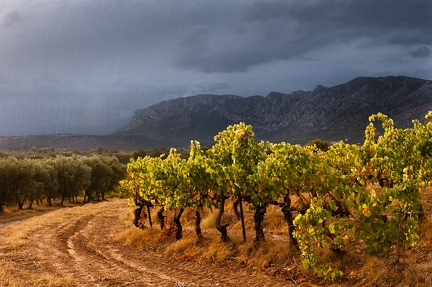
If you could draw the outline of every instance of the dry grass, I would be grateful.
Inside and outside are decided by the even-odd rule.
[[[206,213],[202,214],[203,219],[202,217],[201,226],[203,228],[214,228],[217,216],[217,211],[207,211]]]
[[[2,221],[11,223],[15,220],[21,220],[20,225],[10,224],[2,226],[2,234],[0,234],[0,287],[6,286],[10,287],[33,286],[37,287],[42,286],[74,286],[73,279],[66,276],[54,275],[47,272],[40,272],[37,258],[32,258],[32,255],[24,252],[26,246],[32,244],[29,240],[30,235],[40,229],[50,226],[54,227],[60,224],[64,227],[74,224],[68,220],[75,215],[84,216],[91,214],[98,217],[98,214],[92,206],[92,204],[82,205],[74,204],[75,208],[60,207],[54,208],[48,208],[47,210],[40,212],[43,208],[38,208],[38,210],[28,211],[24,210],[22,211],[9,209],[6,214],[2,214]],[[45,216],[34,216],[43,214]],[[21,221],[24,217],[26,220]],[[7,233],[7,236],[2,235]]]
[[[21,271],[19,266],[12,264],[9,262],[0,262],[0,279],[0,286],[15,287],[29,286],[34,287],[53,287],[74,286],[72,278],[66,277],[61,277],[46,273],[37,273],[30,277],[29,278],[29,274]]]
[[[280,241],[269,241],[260,243],[258,246],[252,242],[248,242],[239,246],[238,260],[244,263],[250,267],[254,267],[265,268],[278,265],[281,266],[286,265],[292,261],[292,257],[294,253],[289,248],[288,242]]]
[[[157,237],[158,239],[159,233],[153,228],[141,229],[133,227],[123,231],[116,236],[115,239],[116,240],[124,242],[124,244],[138,248],[143,249],[148,246],[153,245],[157,242]]]
[[[248,230],[247,237],[247,242],[243,244],[243,239],[241,233],[241,223],[233,213],[231,204],[227,204],[227,208],[222,221],[224,223],[229,223],[228,232],[230,238],[230,242],[221,242],[220,234],[215,228],[215,221],[217,214],[217,210],[212,210],[206,209],[201,212],[202,218],[201,226],[203,230],[204,237],[199,240],[195,234],[194,227],[194,213],[190,212],[185,212],[185,216],[182,217],[183,233],[183,239],[176,241],[172,236],[162,241],[160,239],[161,232],[157,226],[150,228],[140,229],[132,227],[126,229],[116,238],[128,245],[143,248],[149,246],[182,259],[195,260],[207,262],[214,262],[228,260],[233,260],[237,262],[253,268],[266,268],[277,265],[286,266],[288,261],[293,261],[293,255],[289,247],[286,223],[284,222],[282,214],[279,209],[270,207],[266,214],[264,223],[266,236],[267,241],[255,246],[253,242],[255,235],[253,231],[254,222],[253,219],[253,212],[245,205],[245,225]],[[164,212],[168,220],[175,214],[172,212]],[[125,222],[132,222],[132,217],[128,215]]]
[[[365,262],[365,264],[358,270],[352,270],[348,276],[353,281],[357,281],[356,286],[366,286],[370,287],[375,286],[386,286],[390,287],[403,286],[432,286],[429,284],[425,284],[427,279],[431,284],[430,278],[428,279],[424,278],[422,273],[418,273],[419,270],[415,267],[411,265],[395,265],[390,260],[386,260],[378,257],[369,257]]]
[[[32,209],[28,209],[26,204],[23,209],[19,210],[17,206],[9,206],[5,207],[4,212],[0,213],[0,224],[2,224],[14,221],[18,221],[45,214],[60,209],[80,206],[85,205],[82,203],[83,199],[78,197],[79,203],[70,203],[67,201],[64,202],[63,206],[59,206],[60,202],[59,200],[52,200],[52,206],[49,206],[45,201],[41,204],[37,205],[36,203],[33,204]]]
[[[218,209],[211,211],[207,209],[203,212],[201,225],[203,232],[204,238],[198,239],[194,232],[193,212],[186,213],[182,221],[184,232],[184,237],[177,241],[171,236],[162,242],[158,241],[160,230],[156,227],[140,230],[131,231],[132,237],[128,239],[130,244],[137,246],[151,245],[154,247],[181,260],[194,260],[198,262],[234,262],[252,269],[274,274],[282,274],[293,281],[300,282],[305,278],[319,286],[372,286],[377,287],[386,286],[432,286],[432,213],[432,193],[429,189],[424,207],[429,211],[426,221],[421,223],[420,243],[417,247],[405,250],[398,265],[394,264],[395,260],[395,252],[390,253],[389,257],[377,257],[367,254],[361,242],[352,243],[342,261],[334,260],[333,264],[344,271],[345,277],[342,281],[335,283],[325,282],[317,279],[301,267],[299,254],[295,251],[290,249],[287,231],[287,226],[279,207],[269,206],[265,215],[264,224],[266,241],[256,245],[253,241],[255,236],[254,229],[253,212],[245,203],[245,225],[247,229],[247,242],[243,243],[241,232],[241,223],[234,215],[231,202],[227,203],[222,223],[229,223],[228,230],[230,241],[225,243],[220,241],[220,233],[216,230],[214,225]],[[332,258],[333,254],[327,251],[323,251],[323,257]],[[173,216],[173,213],[163,213],[169,217]],[[144,243],[139,243],[141,239]]]
[[[141,249],[151,248],[183,260],[193,260],[204,263],[232,262],[271,274],[276,273],[298,282],[305,278],[320,286],[432,286],[432,191],[429,189],[423,193],[424,208],[427,213],[427,218],[420,226],[420,244],[414,248],[405,250],[398,265],[394,265],[395,253],[390,253],[388,258],[371,256],[366,253],[361,243],[354,243],[350,245],[349,249],[342,262],[336,262],[343,270],[346,275],[343,280],[334,284],[317,280],[301,267],[299,255],[290,249],[288,241],[287,227],[279,207],[269,207],[265,216],[264,223],[266,241],[256,246],[253,242],[254,235],[253,226],[253,212],[245,204],[245,223],[248,230],[247,235],[247,242],[243,243],[241,232],[241,225],[233,213],[231,203],[227,204],[226,211],[222,223],[229,223],[228,232],[231,241],[226,243],[220,241],[220,234],[214,227],[217,211],[206,209],[201,213],[202,219],[201,225],[203,232],[204,238],[198,239],[195,234],[194,227],[194,211],[185,211],[182,221],[183,227],[183,239],[176,241],[173,234],[162,239],[156,212],[152,210],[153,227],[149,229],[147,220],[145,229],[140,229],[132,226],[132,208],[120,216],[118,234],[115,239],[131,246]],[[31,278],[32,285],[27,284],[30,275],[21,271],[20,266],[8,257],[14,255],[9,253],[1,253],[5,250],[15,249],[27,242],[28,235],[40,228],[63,221],[73,213],[86,214],[92,214],[91,205],[81,208],[62,208],[58,211],[51,212],[48,216],[31,218],[22,223],[19,230],[13,229],[13,225],[8,225],[1,227],[9,229],[7,233],[12,235],[7,238],[0,236],[0,286],[68,286],[72,279],[65,277],[55,278],[47,274],[38,274],[37,278]],[[164,212],[168,220],[172,219],[174,212]]]
[[[29,235],[37,230],[50,225],[54,226],[60,223],[67,222],[67,218],[74,214],[86,215],[87,214],[95,214],[91,207],[91,203],[87,205],[79,205],[74,208],[59,208],[48,213],[44,216],[31,216],[26,220],[21,222],[18,230],[14,224],[9,224],[3,227],[3,228],[9,236],[1,238],[0,243],[13,248],[17,248],[27,243],[27,239]]]
[[[33,217],[21,223],[18,230],[15,225],[10,224],[2,228],[5,230],[5,234],[7,234],[10,236],[3,237],[0,243],[13,248],[18,248],[23,245],[27,243],[27,239],[30,234],[46,225],[51,224],[59,223],[64,220],[64,216],[57,216],[57,212],[56,215],[47,217]]]

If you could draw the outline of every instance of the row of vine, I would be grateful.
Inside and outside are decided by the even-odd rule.
[[[143,207],[160,206],[159,215],[163,227],[163,209],[176,209],[174,221],[177,226],[176,239],[182,238],[181,216],[185,208],[194,208],[196,213],[196,234],[201,238],[200,211],[202,207],[219,207],[215,225],[223,241],[230,240],[226,225],[221,225],[226,199],[232,199],[239,218],[243,220],[242,210],[243,202],[247,202],[254,210],[255,242],[265,241],[263,222],[268,205],[278,205],[288,226],[291,247],[300,250],[304,267],[327,279],[334,280],[343,276],[343,272],[319,255],[319,250],[328,249],[338,258],[343,257],[350,242],[363,241],[366,251],[372,254],[388,253],[392,248],[396,248],[398,261],[401,247],[415,245],[418,240],[419,222],[423,214],[419,190],[430,183],[432,176],[432,132],[431,113],[427,114],[425,124],[414,119],[412,128],[396,128],[391,118],[379,113],[370,117],[370,122],[365,131],[365,142],[361,145],[348,144],[341,142],[331,145],[329,149],[324,151],[314,146],[303,146],[283,143],[256,142],[252,127],[243,123],[230,126],[215,136],[215,144],[205,152],[201,149],[199,142],[192,140],[188,159],[183,159],[175,149],[171,149],[167,156],[155,158],[147,156],[133,160],[128,165],[129,178],[123,183],[137,195],[135,199]],[[381,122],[382,133],[378,136],[375,120]],[[294,208],[291,203],[295,196],[302,206]]]

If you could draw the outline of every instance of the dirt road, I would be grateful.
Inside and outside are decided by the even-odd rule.
[[[42,286],[50,281],[55,281],[57,285],[80,286],[275,286],[290,286],[290,282],[260,274],[250,274],[250,270],[243,268],[234,269],[222,266],[216,266],[189,261],[178,261],[159,254],[153,251],[141,250],[126,246],[112,238],[118,233],[122,223],[120,217],[128,207],[126,201],[117,199],[95,204],[90,204],[80,207],[60,209],[37,217],[10,223],[0,226],[0,264],[10,267],[5,268],[6,278],[20,277],[21,282],[26,281],[28,286]],[[9,279],[9,285],[0,282],[0,286],[12,286],[13,279]],[[40,277],[53,279],[47,279],[41,283]],[[17,274],[7,274],[7,272],[17,272]],[[30,284],[37,281],[39,284]]]

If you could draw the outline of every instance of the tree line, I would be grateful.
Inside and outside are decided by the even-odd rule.
[[[44,199],[51,206],[54,200],[58,200],[61,206],[66,199],[70,202],[78,202],[78,197],[84,197],[84,203],[93,200],[104,200],[108,192],[112,191],[125,176],[126,172],[124,165],[120,163],[116,157],[101,155],[83,156],[71,154],[33,157],[16,156],[7,154],[1,154],[0,159],[0,211],[3,211],[5,206],[10,205],[17,205],[19,209],[23,209],[26,203],[28,208],[32,208],[34,203],[40,205]]]

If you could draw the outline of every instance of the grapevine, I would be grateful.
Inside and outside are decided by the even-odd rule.
[[[392,119],[380,113],[369,117],[370,124],[365,128],[365,139],[362,145],[347,144],[343,142],[336,143],[325,149],[318,148],[312,144],[304,146],[282,143],[256,142],[252,126],[241,123],[229,127],[215,136],[215,143],[206,153],[201,149],[199,141],[191,141],[189,158],[183,159],[175,149],[171,149],[168,155],[155,158],[147,156],[130,162],[128,166],[129,179],[124,183],[138,195],[155,206],[161,206],[160,214],[163,222],[162,210],[171,209],[176,211],[177,239],[182,238],[180,217],[186,208],[196,211],[196,235],[201,239],[200,210],[205,207],[219,207],[215,227],[220,232],[222,241],[229,241],[227,226],[222,224],[226,199],[230,199],[241,208],[244,201],[254,210],[255,242],[265,241],[263,223],[267,205],[272,204],[279,206],[287,224],[290,246],[300,251],[304,267],[313,271],[318,276],[330,280],[337,280],[343,276],[343,268],[334,262],[342,260],[352,242],[363,242],[366,251],[373,255],[388,254],[392,249],[396,250],[397,263],[405,247],[414,245],[418,242],[419,222],[423,216],[419,190],[432,183],[432,113],[427,114],[425,123],[415,120],[412,128],[396,128]],[[320,255],[320,250],[329,250],[332,255],[330,259]],[[291,204],[293,199],[300,203],[295,207]],[[245,227],[243,223],[243,236],[246,241]],[[243,221],[243,215],[240,210],[239,216]]]

